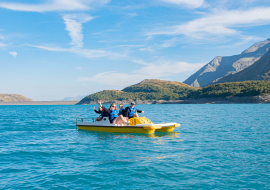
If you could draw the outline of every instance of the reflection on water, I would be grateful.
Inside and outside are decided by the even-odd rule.
[[[180,145],[176,148],[171,146],[172,143],[178,143],[183,141],[180,137],[180,133],[176,132],[159,132],[151,134],[133,133],[117,133],[94,131],[90,131],[78,130],[78,139],[85,139],[87,144],[88,142],[92,143],[92,149],[97,145],[97,149],[99,149],[100,143],[104,143],[102,147],[102,151],[106,151],[103,154],[104,157],[100,160],[98,162],[99,165],[112,163],[119,162],[140,162],[142,166],[153,161],[160,161],[170,159],[168,160],[174,159],[178,160],[183,154],[183,150]],[[158,151],[158,147],[163,148]],[[104,142],[98,142],[102,140]],[[111,156],[105,156],[109,154]]]
[[[182,141],[180,138],[180,133],[176,132],[158,132],[150,134],[136,133],[122,133],[108,132],[96,131],[78,130],[78,135],[82,137],[86,135],[87,134],[91,136],[95,136],[99,138],[98,139],[102,140],[111,139],[122,139],[129,138],[148,137],[152,138],[167,137],[176,138],[180,140],[178,141]]]

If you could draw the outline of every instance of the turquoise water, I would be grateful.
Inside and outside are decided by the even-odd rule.
[[[144,115],[156,123],[166,121],[173,121],[181,123],[181,127],[176,129],[174,133],[161,133],[153,135],[127,134],[80,131],[76,130],[75,121],[76,115],[81,114],[86,117],[98,116],[92,112],[92,105],[75,106],[0,106],[0,189],[144,189],[270,189],[270,104],[235,104],[233,105],[137,105],[137,108],[145,111]]]

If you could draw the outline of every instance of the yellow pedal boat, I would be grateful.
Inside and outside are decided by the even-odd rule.
[[[153,124],[148,118],[144,117],[142,117],[132,118],[128,120],[128,124],[111,124],[108,117],[104,117],[101,121],[95,121],[95,118],[82,118],[80,114],[79,116],[81,117],[76,116],[76,125],[80,130],[101,131],[107,132],[128,133],[143,133],[150,134],[155,132],[171,132],[173,131],[175,127],[180,127],[180,124],[176,123],[167,123]]]

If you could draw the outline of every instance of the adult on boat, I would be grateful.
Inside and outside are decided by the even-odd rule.
[[[103,106],[102,107],[101,101],[98,102],[99,104],[102,108],[109,116],[110,123],[115,124],[122,124],[128,121],[123,117],[123,115],[119,115],[118,111],[117,110],[116,104],[114,103],[112,103],[109,109],[108,109]]]
[[[104,118],[102,117],[109,117],[109,114],[108,116],[107,112],[104,111],[101,106],[99,106],[99,110],[98,111],[94,109],[96,108],[94,106],[93,110],[98,114],[100,114],[100,116],[96,118],[96,121],[100,121]]]
[[[125,117],[128,117],[129,119],[135,117],[139,117],[137,113],[137,112],[140,113],[144,113],[144,111],[138,110],[135,108],[135,102],[131,102],[131,105],[130,106],[125,108]]]

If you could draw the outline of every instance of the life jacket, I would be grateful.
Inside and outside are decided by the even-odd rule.
[[[130,111],[128,116],[130,117],[128,118],[132,118],[134,115],[136,111],[136,110],[135,106],[134,108],[131,108],[131,106],[129,107]]]
[[[104,117],[108,117],[108,113],[103,110],[101,113],[100,117],[103,118]]]
[[[112,120],[118,117],[118,111],[116,110],[111,109],[110,118],[110,120]]]
[[[119,111],[119,115],[123,115],[124,116],[125,111],[126,110],[122,109],[120,110]]]

